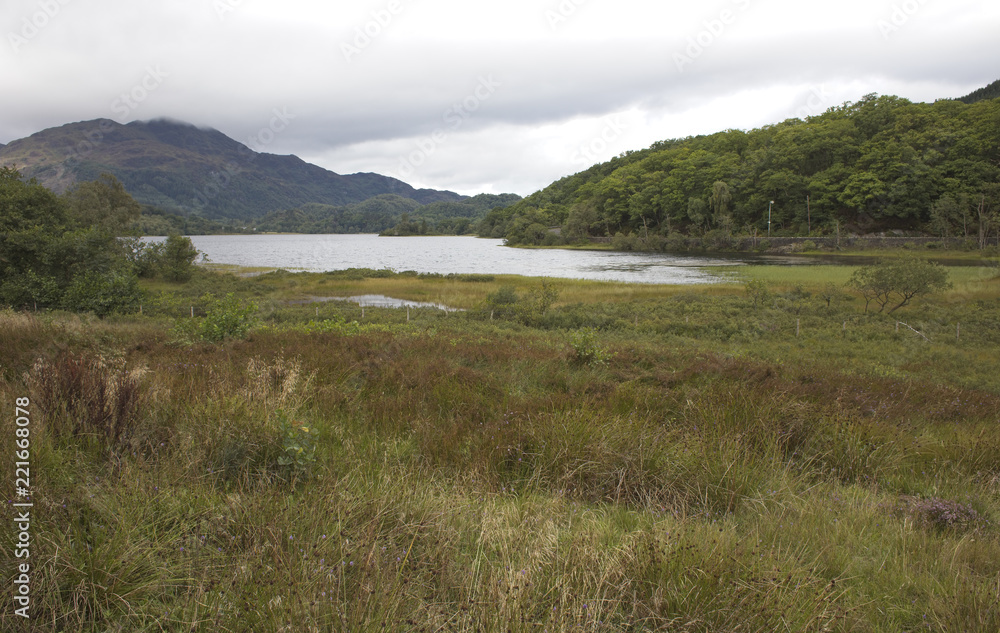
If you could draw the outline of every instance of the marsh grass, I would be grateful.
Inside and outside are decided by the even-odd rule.
[[[609,291],[603,284],[562,284],[559,301],[532,325],[468,314],[371,310],[362,323],[349,306],[287,306],[270,296],[314,291],[319,278],[276,275],[170,291],[197,297],[239,286],[260,305],[264,324],[239,341],[170,343],[171,315],[96,320],[67,315],[0,314],[0,343],[5,351],[0,395],[6,403],[29,393],[37,410],[33,424],[33,622],[0,613],[2,630],[131,631],[997,631],[999,591],[1000,391],[994,364],[1000,347],[994,286],[978,282],[907,310],[906,319],[931,341],[894,329],[894,321],[866,316],[847,298],[829,305],[817,295],[830,276],[818,275],[799,289],[777,285],[770,304],[754,308],[737,286],[702,292],[676,288]],[[330,278],[370,292],[387,292],[389,281],[425,292],[424,301],[451,285],[471,305],[511,280],[349,279]],[[287,421],[308,426],[314,442],[308,476],[293,477],[288,467]],[[606,362],[580,362],[569,333],[584,327]],[[0,531],[0,548],[11,561],[14,534]],[[132,401],[115,381],[129,379],[140,397]],[[104,438],[98,447],[75,430],[79,426]],[[13,438],[13,418],[4,416],[0,432]],[[956,319],[967,325],[960,340],[952,332]],[[542,283],[523,279],[521,293]],[[10,605],[12,585],[0,591]]]

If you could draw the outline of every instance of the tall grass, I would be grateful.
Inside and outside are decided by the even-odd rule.
[[[861,317],[846,298],[828,305],[810,291],[779,290],[770,305],[755,307],[742,295],[667,291],[661,297],[601,302],[595,286],[580,303],[562,302],[527,326],[468,314],[368,312],[365,327],[348,327],[351,307],[321,306],[338,327],[316,328],[315,307],[274,307],[267,324],[240,341],[170,343],[170,321],[152,317],[99,321],[61,315],[0,314],[0,343],[6,349],[0,399],[29,396],[38,407],[33,428],[32,622],[0,613],[2,630],[131,631],[997,631],[999,590],[1000,385],[990,377],[1000,342],[992,328],[996,306],[943,299],[908,311],[907,322],[930,337],[930,343],[882,319]],[[306,474],[289,466],[286,420],[315,431],[315,464]],[[592,326],[589,344],[601,350],[603,362],[582,362],[571,332]],[[0,552],[11,562],[15,536],[0,531]],[[955,317],[970,325],[964,339],[946,336]],[[4,416],[0,432],[13,438],[13,418]],[[10,605],[12,586],[0,590]]]

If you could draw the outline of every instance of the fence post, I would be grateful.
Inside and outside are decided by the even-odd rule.
[[[799,337],[800,335],[800,319],[797,319],[796,322],[796,337]]]

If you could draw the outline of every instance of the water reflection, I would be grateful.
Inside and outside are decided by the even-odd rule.
[[[737,263],[706,257],[680,257],[659,253],[623,253],[592,251],[506,248],[501,240],[469,237],[442,237],[382,238],[372,235],[241,235],[237,236],[192,236],[192,243],[213,262],[241,266],[269,267],[318,272],[351,268],[364,268],[444,274],[504,274],[643,283],[682,284],[717,283],[721,279],[700,267]]]
[[[439,309],[448,312],[463,311],[459,309],[432,302],[424,302],[400,299],[383,295],[371,294],[346,297],[311,297],[307,302],[316,302],[343,301],[355,303],[361,307],[394,308],[402,308],[406,307],[421,308],[430,308]]]

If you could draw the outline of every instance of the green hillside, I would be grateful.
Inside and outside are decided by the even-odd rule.
[[[983,88],[977,90],[965,96],[958,99],[964,103],[969,104],[975,103],[979,101],[1000,98],[1000,79]]]
[[[867,232],[898,230],[947,235],[976,234],[983,219],[987,231],[995,230],[1000,197],[1000,99],[967,104],[952,99],[926,105],[891,96],[868,95],[855,103],[848,103],[806,120],[793,119],[749,131],[729,130],[710,135],[658,142],[646,150],[630,152],[560,180],[508,208],[491,212],[479,227],[482,235],[506,238],[510,244],[562,244],[616,236],[625,248],[664,249],[670,235],[707,236],[722,245],[738,235],[767,235],[769,207],[771,235],[821,235],[838,231]]]
[[[297,157],[259,153],[217,131],[162,119],[123,125],[104,119],[51,128],[0,148],[0,165],[16,166],[26,177],[32,177],[57,192],[67,191],[75,182],[93,180],[104,172],[115,175],[139,203],[183,214],[193,213],[212,219],[229,218],[243,220],[258,218],[270,212],[309,204],[348,205],[387,193],[412,199],[421,204],[460,200],[464,197],[448,191],[418,190],[397,179],[371,173],[341,175],[306,162]]]
[[[513,204],[521,199],[517,194],[482,194],[459,201],[439,201],[424,205],[410,198],[385,193],[361,202],[343,206],[308,204],[298,208],[273,212],[253,223],[253,228],[260,232],[331,233],[383,233],[389,235],[446,234],[462,234],[470,232],[491,210]]]

